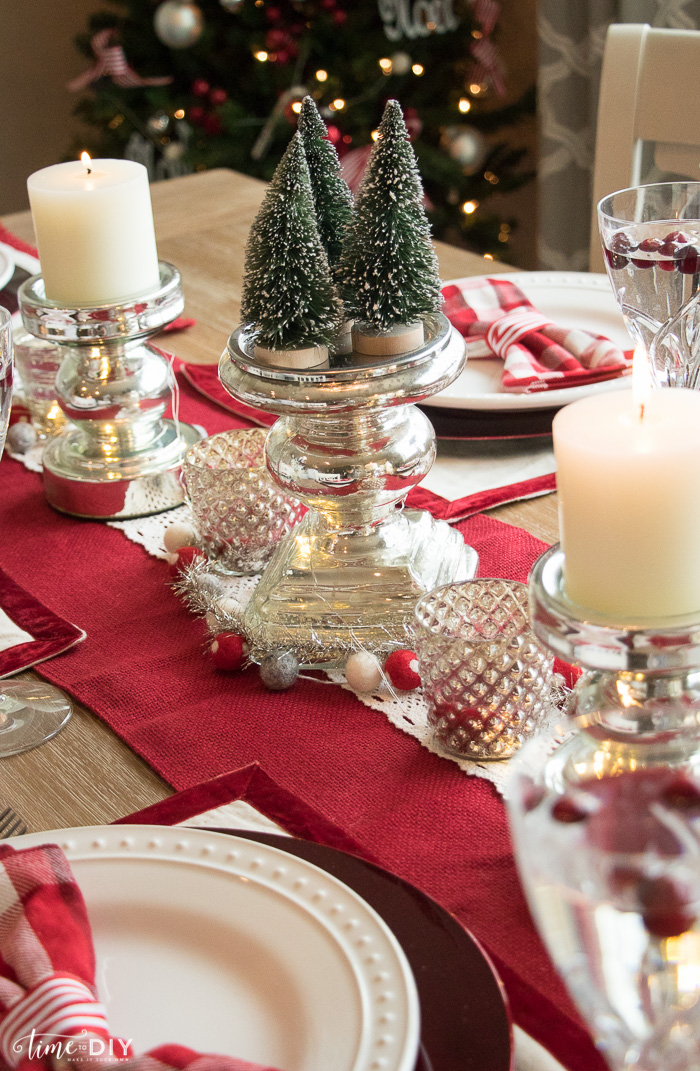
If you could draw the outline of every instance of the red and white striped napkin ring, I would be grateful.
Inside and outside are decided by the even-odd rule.
[[[494,353],[502,357],[506,357],[508,349],[519,342],[529,333],[550,325],[551,321],[539,313],[525,309],[517,308],[505,314],[490,324],[485,336],[487,344]]]
[[[25,994],[9,1011],[0,1025],[0,1057],[11,1068],[16,1067],[27,1053],[31,1038],[42,1045],[51,1043],[53,1039],[67,1039],[83,1033],[108,1037],[109,1031],[105,1007],[95,999],[87,985],[69,976],[53,975]]]

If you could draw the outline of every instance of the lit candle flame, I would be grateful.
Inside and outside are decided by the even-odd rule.
[[[88,175],[92,174],[91,162],[91,158],[88,152],[83,151],[80,158],[82,163],[84,166]]]
[[[643,420],[645,408],[651,396],[653,386],[650,367],[646,350],[643,344],[639,343],[636,347],[633,354],[632,387],[634,405],[639,409],[640,420]]]

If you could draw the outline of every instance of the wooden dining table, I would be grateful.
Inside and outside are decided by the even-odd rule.
[[[151,189],[160,258],[174,263],[182,273],[187,315],[197,319],[194,327],[168,338],[168,348],[188,362],[216,363],[239,316],[246,238],[266,188],[261,181],[224,169],[217,169],[155,184]],[[166,797],[174,790],[90,711],[76,705],[75,713],[64,730],[48,744],[0,761],[0,801],[10,804],[22,815],[31,831],[108,823]],[[493,516],[525,529],[549,544],[559,538],[555,494],[492,509]],[[443,280],[513,269],[471,252],[438,242],[436,246]],[[35,242],[29,211],[3,217],[2,223],[20,239]]]

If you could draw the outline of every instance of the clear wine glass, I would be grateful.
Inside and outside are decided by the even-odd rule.
[[[674,318],[683,313],[700,288],[700,182],[680,181],[645,185],[615,192],[602,199],[598,207],[598,220],[606,267],[616,298],[632,337],[647,347],[657,385],[685,387],[686,372],[694,363],[682,330],[676,330]],[[663,329],[665,334],[663,344],[656,338]]]
[[[696,1071],[700,1064],[700,782],[696,773],[663,765],[601,773],[595,762],[587,764],[583,751],[574,766],[580,780],[573,783],[546,758],[557,735],[528,743],[514,762],[508,802],[517,860],[534,919],[554,961],[611,1071]]]
[[[67,722],[73,709],[69,701],[58,689],[38,680],[29,680],[10,683],[0,680],[0,757],[6,757],[35,747],[54,736]],[[12,327],[10,312],[0,306],[0,456],[3,452],[9,417],[12,391],[13,371]]]

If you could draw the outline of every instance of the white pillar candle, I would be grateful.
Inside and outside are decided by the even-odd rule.
[[[142,164],[126,160],[88,160],[73,161],[44,168],[30,176],[27,183],[46,295],[49,300],[67,307],[91,306],[118,302],[144,293],[158,285],[159,271],[147,170]]]
[[[564,580],[567,596],[574,602],[590,610],[612,615],[623,623],[632,618],[650,619],[700,612],[700,393],[682,389],[652,390],[643,405],[627,390],[592,396],[565,407],[556,415],[553,424],[562,548],[565,556]]]

